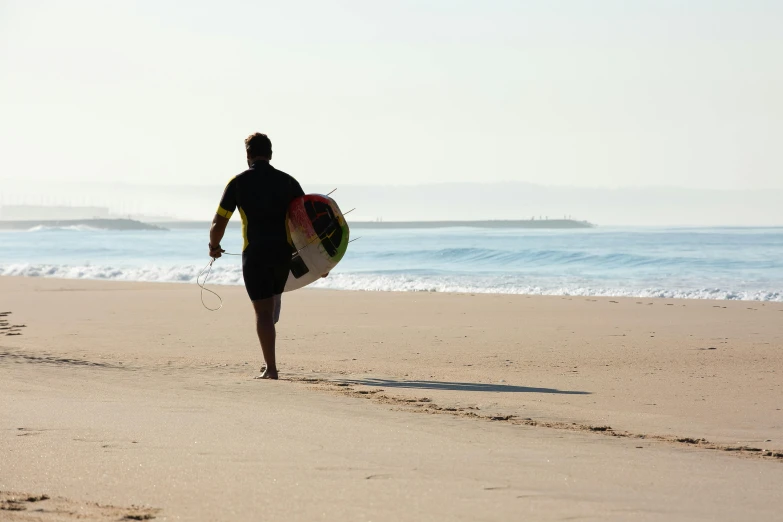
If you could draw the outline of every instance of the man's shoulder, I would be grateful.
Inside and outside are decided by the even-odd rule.
[[[276,168],[270,164],[266,164],[263,168],[250,168],[237,175],[230,181],[242,179],[252,179],[254,183],[273,183],[277,184],[282,183],[290,183],[292,182],[298,185],[298,181],[291,175],[283,171]]]
[[[245,177],[250,173],[253,171],[251,169],[247,169],[231,178],[232,181],[236,179],[241,177]]]
[[[270,168],[280,176],[285,179],[290,180],[296,181],[296,179],[291,175],[270,165]]]

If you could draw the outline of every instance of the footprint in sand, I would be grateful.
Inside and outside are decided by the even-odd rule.
[[[22,328],[26,328],[26,325],[20,324],[10,325],[8,319],[4,319],[12,313],[10,312],[4,312],[0,314],[0,335],[11,336],[15,336],[22,335],[21,330]]]
[[[54,520],[67,522],[73,520],[115,521],[120,520],[154,520],[159,513],[159,509],[138,506],[122,507],[104,505],[91,502],[76,501],[60,497],[51,497],[45,494],[37,495],[22,493],[0,491],[0,512],[20,512],[29,510],[35,513],[35,520]],[[0,514],[0,519],[7,518]]]

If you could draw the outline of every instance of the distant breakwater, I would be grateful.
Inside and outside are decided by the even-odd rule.
[[[542,229],[575,229],[592,228],[596,226],[586,221],[580,221],[563,219],[561,220],[490,220],[468,221],[427,221],[387,222],[379,221],[363,222],[359,221],[348,223],[353,228],[392,229],[421,229],[467,227],[474,228],[501,228]]]
[[[374,221],[348,221],[349,226],[354,229],[427,229],[465,227],[472,228],[505,229],[580,229],[595,228],[594,224],[584,221],[561,219],[563,220],[487,220],[465,221],[395,221],[382,222]],[[170,229],[195,229],[202,228],[208,230],[210,226],[209,222],[186,221],[176,222],[156,223],[156,225],[164,226]],[[241,223],[237,220],[230,223],[230,227],[239,227]]]

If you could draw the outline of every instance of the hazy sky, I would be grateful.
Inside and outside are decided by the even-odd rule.
[[[21,179],[96,180],[165,184],[221,184],[244,167],[243,138],[252,131],[268,132],[274,142],[275,165],[309,184],[407,184],[455,181],[523,181],[541,184],[620,187],[658,185],[704,188],[783,189],[783,2],[743,0],[557,0],[233,1],[0,1],[0,183]]]

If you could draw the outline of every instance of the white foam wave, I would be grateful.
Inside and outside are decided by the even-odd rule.
[[[477,293],[564,296],[590,296],[694,299],[764,301],[783,302],[783,290],[774,291],[760,290],[735,290],[716,288],[686,289],[674,289],[647,287],[627,287],[629,288],[555,284],[547,286],[507,283],[493,284],[471,283],[446,277],[424,277],[399,274],[389,275],[359,274],[334,274],[329,277],[313,284],[314,287],[344,290],[370,291],[407,292]]]
[[[581,282],[565,282],[545,284],[527,284],[515,279],[482,278],[471,278],[447,276],[429,276],[406,274],[348,274],[334,273],[327,278],[313,284],[312,287],[359,291],[471,293],[570,296],[589,296],[737,300],[783,302],[783,289],[773,290],[714,288],[667,288],[635,285],[621,286],[595,286]],[[13,276],[174,283],[194,283],[205,266],[189,265],[128,267],[101,265],[72,266],[48,264],[11,264],[0,266],[0,276]],[[240,265],[215,265],[209,279],[209,284],[224,285],[243,285],[242,270]]]
[[[93,231],[100,231],[100,228],[93,227],[86,225],[55,226],[45,225],[39,225],[31,228],[26,231],[29,232],[56,231],[74,231],[78,232]]]
[[[0,265],[0,276],[14,276],[104,280],[123,281],[152,282],[194,283],[199,274],[204,268],[203,266],[187,265],[179,265],[167,267],[152,266],[134,267],[104,266],[96,265],[71,266],[61,265],[13,264],[11,265]],[[232,285],[243,284],[241,266],[231,265],[229,266],[214,266],[209,278],[209,284],[225,284]]]

